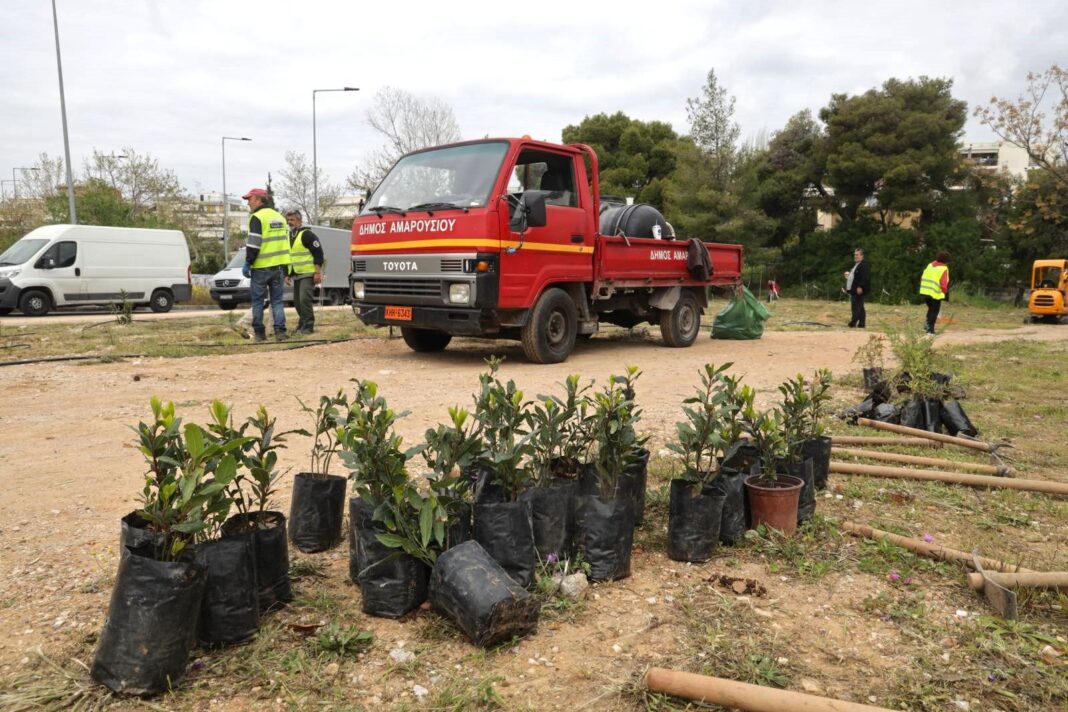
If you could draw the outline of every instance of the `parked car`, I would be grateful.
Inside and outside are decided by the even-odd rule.
[[[319,226],[309,226],[319,239],[324,252],[325,262],[322,281],[315,293],[315,301],[338,306],[347,302],[349,294],[349,275],[351,268],[350,249],[351,231]],[[241,269],[245,262],[245,250],[243,246],[235,254],[226,267],[211,278],[210,295],[222,310],[231,310],[240,305],[251,304],[249,280],[241,275]],[[292,285],[286,285],[283,298],[287,304],[292,304]]]
[[[91,305],[106,305],[127,302],[137,306],[149,306],[154,312],[168,312],[175,302],[190,300],[192,293],[189,250],[182,231],[101,226],[60,224],[40,227],[24,236],[0,255],[0,315],[6,315],[17,309],[27,316],[42,316],[57,308]]]

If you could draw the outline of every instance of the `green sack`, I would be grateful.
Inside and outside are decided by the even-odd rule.
[[[716,316],[713,323],[711,334],[711,338],[718,339],[743,340],[759,339],[763,333],[763,322],[770,317],[770,313],[749,290],[743,287],[740,298],[736,295],[728,306],[722,309]]]

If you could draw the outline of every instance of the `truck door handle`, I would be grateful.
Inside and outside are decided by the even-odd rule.
[[[571,242],[577,244],[584,242],[584,236],[580,234],[581,235],[572,235],[570,238]]]
[[[75,276],[79,276],[81,275],[81,271],[80,268],[75,268]]]

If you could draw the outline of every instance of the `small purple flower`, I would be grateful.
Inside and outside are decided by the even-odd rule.
[[[900,573],[896,570],[891,570],[887,576],[888,580],[892,582],[897,582],[900,578]]]
[[[546,564],[553,564],[558,563],[559,559],[557,554],[554,552],[548,555],[546,559]]]
[[[927,533],[924,533],[922,537],[923,541],[927,543],[932,543],[934,542],[934,538],[931,534]]]

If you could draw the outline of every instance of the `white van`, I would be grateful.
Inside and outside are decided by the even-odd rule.
[[[124,298],[135,305],[148,305],[155,312],[168,312],[176,301],[185,301],[191,298],[190,256],[182,231],[63,224],[44,226],[33,230],[0,254],[0,315],[6,315],[17,309],[27,316],[43,316],[54,308],[121,303]]]

